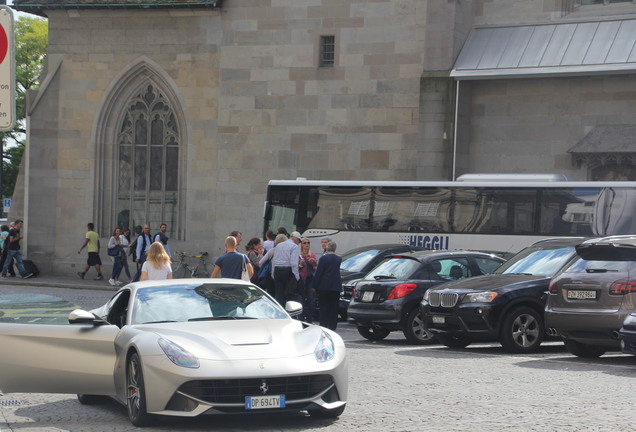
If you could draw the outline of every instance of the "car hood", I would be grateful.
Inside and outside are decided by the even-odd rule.
[[[323,331],[321,327],[313,325],[307,325],[297,320],[289,319],[254,319],[248,320],[212,321],[151,324],[146,324],[135,326],[139,330],[143,332],[150,332],[171,341],[200,358],[217,360],[294,357],[313,354]]]
[[[525,287],[532,285],[546,284],[550,279],[550,277],[542,275],[512,274],[493,274],[489,275],[479,276],[444,283],[434,288],[435,291],[444,290],[449,290],[466,292],[479,291],[492,291],[513,289],[517,286],[522,285]]]

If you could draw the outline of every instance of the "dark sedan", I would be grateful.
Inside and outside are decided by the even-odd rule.
[[[393,331],[402,331],[409,342],[415,344],[426,344],[434,342],[434,336],[423,328],[419,305],[426,290],[439,284],[452,280],[491,273],[505,261],[501,258],[487,253],[464,251],[419,251],[390,256],[355,284],[355,294],[349,306],[348,313],[349,318],[354,321],[360,334],[369,340],[381,340]]]
[[[423,247],[418,247],[402,244],[378,244],[360,247],[350,250],[342,255],[342,261],[340,269],[341,276],[343,283],[343,291],[340,298],[339,313],[342,318],[346,319],[348,307],[352,296],[352,286],[349,282],[362,278],[388,256],[395,254],[425,250],[427,249]]]
[[[544,318],[544,310],[546,302],[546,294],[551,277],[576,257],[575,246],[586,240],[582,238],[560,238],[540,241],[519,252],[492,274],[463,281],[449,282],[426,292],[422,302],[421,309],[425,327],[436,335],[441,344],[454,348],[464,348],[474,341],[499,341],[506,351],[517,353],[527,353],[536,351],[545,337]]]

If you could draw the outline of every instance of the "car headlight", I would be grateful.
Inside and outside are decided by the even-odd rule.
[[[333,359],[335,355],[335,347],[330,335],[323,331],[314,352],[317,362],[325,362]]]
[[[463,298],[462,303],[485,303],[492,302],[496,297],[499,294],[495,292],[480,292],[468,294]]]
[[[164,338],[159,338],[158,343],[168,358],[176,365],[189,368],[198,368],[200,365],[198,358],[175,343]]]

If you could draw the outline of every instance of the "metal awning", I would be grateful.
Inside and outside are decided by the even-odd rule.
[[[487,28],[473,28],[451,72],[451,77],[460,80],[553,76],[586,75],[636,72],[636,19],[619,20]]]

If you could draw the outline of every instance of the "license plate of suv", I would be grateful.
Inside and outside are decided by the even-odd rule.
[[[567,293],[567,298],[570,299],[596,299],[596,291],[590,290],[568,290]]]

